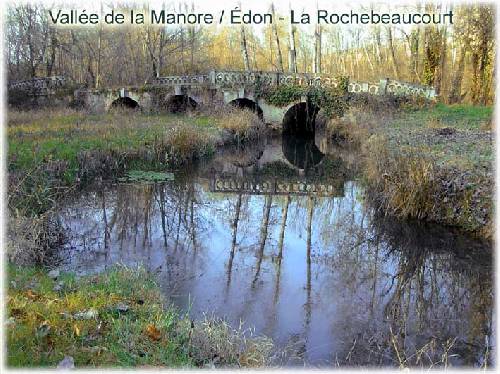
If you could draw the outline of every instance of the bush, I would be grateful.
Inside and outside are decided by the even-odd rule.
[[[10,213],[8,217],[7,252],[7,257],[9,261],[15,264],[24,266],[53,265],[57,250],[64,240],[63,230],[51,214],[47,214],[33,217],[29,217],[14,213]]]
[[[253,336],[252,331],[243,329],[241,326],[237,329],[233,328],[225,321],[218,318],[206,316],[203,320],[192,324],[191,343],[190,352],[196,366],[198,366],[245,367],[249,368],[264,367],[270,364],[271,353],[273,349],[273,344],[272,340],[266,337],[259,337]]]
[[[166,131],[161,142],[155,144],[155,151],[157,154],[163,151],[165,155],[165,162],[171,165],[179,165],[186,162],[194,160],[213,153],[216,141],[214,137],[202,132],[195,126],[184,123],[177,123],[170,129]]]
[[[238,142],[258,137],[264,128],[264,125],[256,113],[248,109],[230,108],[226,108],[226,110],[220,113],[219,117],[217,119],[217,123],[220,128],[227,130],[236,138]]]
[[[347,108],[347,103],[345,99],[345,91],[341,85],[339,88],[329,87],[303,86],[299,85],[282,85],[274,88],[267,92],[263,93],[264,98],[268,103],[279,107],[283,107],[291,103],[299,101],[304,97],[311,104],[324,110],[326,115],[330,117],[342,117],[342,116]]]

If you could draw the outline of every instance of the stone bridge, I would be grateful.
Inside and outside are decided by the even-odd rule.
[[[283,85],[300,85],[337,87],[339,83],[338,79],[327,75],[303,73],[299,74],[253,71],[246,72],[238,71],[212,71],[207,74],[159,77],[140,87],[126,87],[94,90],[76,86],[63,77],[36,78],[29,81],[13,82],[8,85],[9,96],[13,92],[24,93],[27,98],[44,98],[70,96],[77,102],[94,112],[104,112],[117,105],[140,108],[145,111],[166,109],[175,112],[199,106],[209,106],[229,104],[252,109],[268,124],[281,125],[288,116],[295,114],[307,101],[306,96],[281,108],[270,104],[259,94],[265,89]],[[435,90],[431,87],[418,85],[385,78],[377,82],[366,82],[348,81],[348,93],[366,93],[376,95],[391,95],[420,96],[429,99],[435,99]]]

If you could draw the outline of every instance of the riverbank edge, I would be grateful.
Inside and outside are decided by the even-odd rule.
[[[178,168],[197,159],[209,157],[220,148],[252,141],[263,135],[262,129],[241,125],[245,118],[240,113],[238,121],[228,121],[227,126],[197,127],[182,128],[173,133],[181,147],[176,150],[180,157],[176,159],[170,147],[160,140],[152,144],[145,143],[124,157],[113,149],[93,149],[79,153],[79,168],[91,170],[90,166],[107,163],[111,168],[96,167],[83,178],[76,177],[62,184],[62,169],[55,171],[64,193],[50,196],[48,209],[40,214],[26,214],[16,211],[9,213],[8,231],[7,294],[7,365],[11,367],[66,367],[146,367],[165,368],[266,367],[271,363],[272,340],[263,336],[253,336],[246,330],[233,328],[224,320],[209,316],[199,321],[192,321],[173,307],[167,305],[151,275],[140,269],[117,267],[95,276],[78,277],[70,273],[55,277],[45,268],[65,238],[51,212],[58,202],[96,180],[117,178],[131,169],[155,169],[160,159],[163,167]],[[67,160],[48,160],[43,167],[38,166],[26,172],[45,174],[52,164]],[[139,348],[132,353],[129,342],[136,342]],[[189,154],[179,154],[185,145],[189,146]]]
[[[31,367],[95,368],[99,367],[212,368],[219,367],[234,368],[267,367],[271,364],[274,347],[271,339],[261,336],[255,336],[243,328],[235,329],[223,320],[208,316],[198,321],[193,321],[165,301],[151,274],[141,268],[135,269],[117,266],[99,275],[89,275],[80,277],[70,273],[48,272],[40,267],[22,267],[9,264],[7,270],[9,283],[6,304],[7,317],[5,327],[7,348],[6,363],[10,368]]]
[[[453,167],[448,167],[427,154],[424,147],[410,146],[390,136],[379,122],[386,121],[390,123],[393,119],[404,120],[408,112],[408,108],[390,113],[389,119],[379,113],[371,113],[385,120],[375,120],[375,125],[361,126],[357,120],[347,116],[330,124],[328,130],[330,136],[355,146],[360,154],[359,168],[367,199],[372,206],[382,214],[392,216],[399,219],[415,219],[457,228],[462,231],[483,240],[492,241],[494,237],[493,208],[493,180],[489,180],[478,174],[473,170],[459,170]],[[425,106],[419,109],[412,109],[413,113],[427,112],[432,106]],[[443,129],[449,130],[448,126]]]
[[[55,207],[62,201],[93,182],[101,180],[115,180],[130,171],[154,171],[177,170],[199,159],[211,157],[218,149],[231,145],[244,144],[255,140],[267,133],[256,115],[251,112],[227,108],[217,113],[176,116],[146,116],[133,112],[117,112],[110,116],[90,116],[80,111],[58,112],[44,111],[19,113],[21,119],[19,127],[21,135],[9,133],[9,142],[18,145],[13,154],[9,151],[8,204],[8,258],[18,264],[37,264],[46,265],[64,240],[64,234],[52,214]],[[26,140],[36,135],[22,132],[25,122],[38,137],[32,146],[21,148]],[[44,150],[43,143],[49,143],[48,150]],[[89,127],[86,134],[77,132]],[[50,123],[56,123],[62,130],[57,127],[52,128]],[[11,170],[11,162],[18,165]],[[54,142],[51,133],[57,133]],[[71,141],[64,142],[70,136]]]

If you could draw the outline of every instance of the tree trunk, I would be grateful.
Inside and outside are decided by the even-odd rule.
[[[320,74],[322,69],[321,68],[321,53],[322,55],[321,46],[322,48],[321,41],[321,26],[317,24],[315,31],[315,51],[314,58],[313,73],[318,74]]]
[[[241,34],[241,52],[243,57],[244,67],[245,71],[250,71],[249,55],[248,54],[247,42],[245,30],[243,26],[242,26],[240,30]]]
[[[419,42],[420,30],[418,29],[412,31],[410,37],[410,48],[411,58],[410,65],[412,77],[412,82],[420,82],[420,76],[418,70],[419,66],[418,62],[419,46]]]
[[[274,4],[271,4],[272,17],[273,17],[272,29],[277,47],[278,67],[278,71],[280,72],[284,72],[283,58],[282,55],[278,30],[276,21],[278,20],[276,18]]]
[[[466,47],[462,45],[460,52],[458,63],[458,67],[456,69],[455,75],[452,81],[451,88],[448,97],[448,104],[452,104],[460,102],[462,98],[461,94],[462,84],[464,74],[466,54]]]
[[[441,94],[445,71],[446,56],[447,48],[447,30],[445,25],[442,31],[441,44],[439,55],[439,61],[438,70],[435,81],[435,86],[436,94],[439,95]]]
[[[395,78],[399,80],[400,78],[400,74],[398,66],[396,60],[395,51],[393,41],[392,31],[390,27],[387,27],[387,30],[388,44],[391,56],[394,74],[395,74]]]
[[[295,35],[296,31],[295,27],[291,24],[290,23],[289,32],[289,45],[290,43],[289,50],[289,68],[290,72],[296,74],[297,72],[296,54]]]
[[[99,88],[101,79],[100,80],[101,74],[101,62],[102,32],[102,23],[101,25],[98,34],[97,58],[96,72],[95,89]]]

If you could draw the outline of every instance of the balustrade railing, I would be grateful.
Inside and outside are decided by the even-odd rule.
[[[289,85],[296,84],[301,85],[338,87],[340,79],[324,74],[267,72],[263,71],[212,71],[207,74],[156,77],[152,82],[152,86],[208,86],[216,88],[233,88],[266,86]],[[385,78],[377,82],[366,82],[348,81],[348,91],[354,93],[368,93],[376,95],[386,94],[416,96],[421,96],[431,99],[436,96],[434,88]],[[65,86],[68,82],[64,76],[52,76],[54,77],[35,78],[28,80],[12,82],[8,84],[8,90],[20,90],[32,95],[43,95]]]

